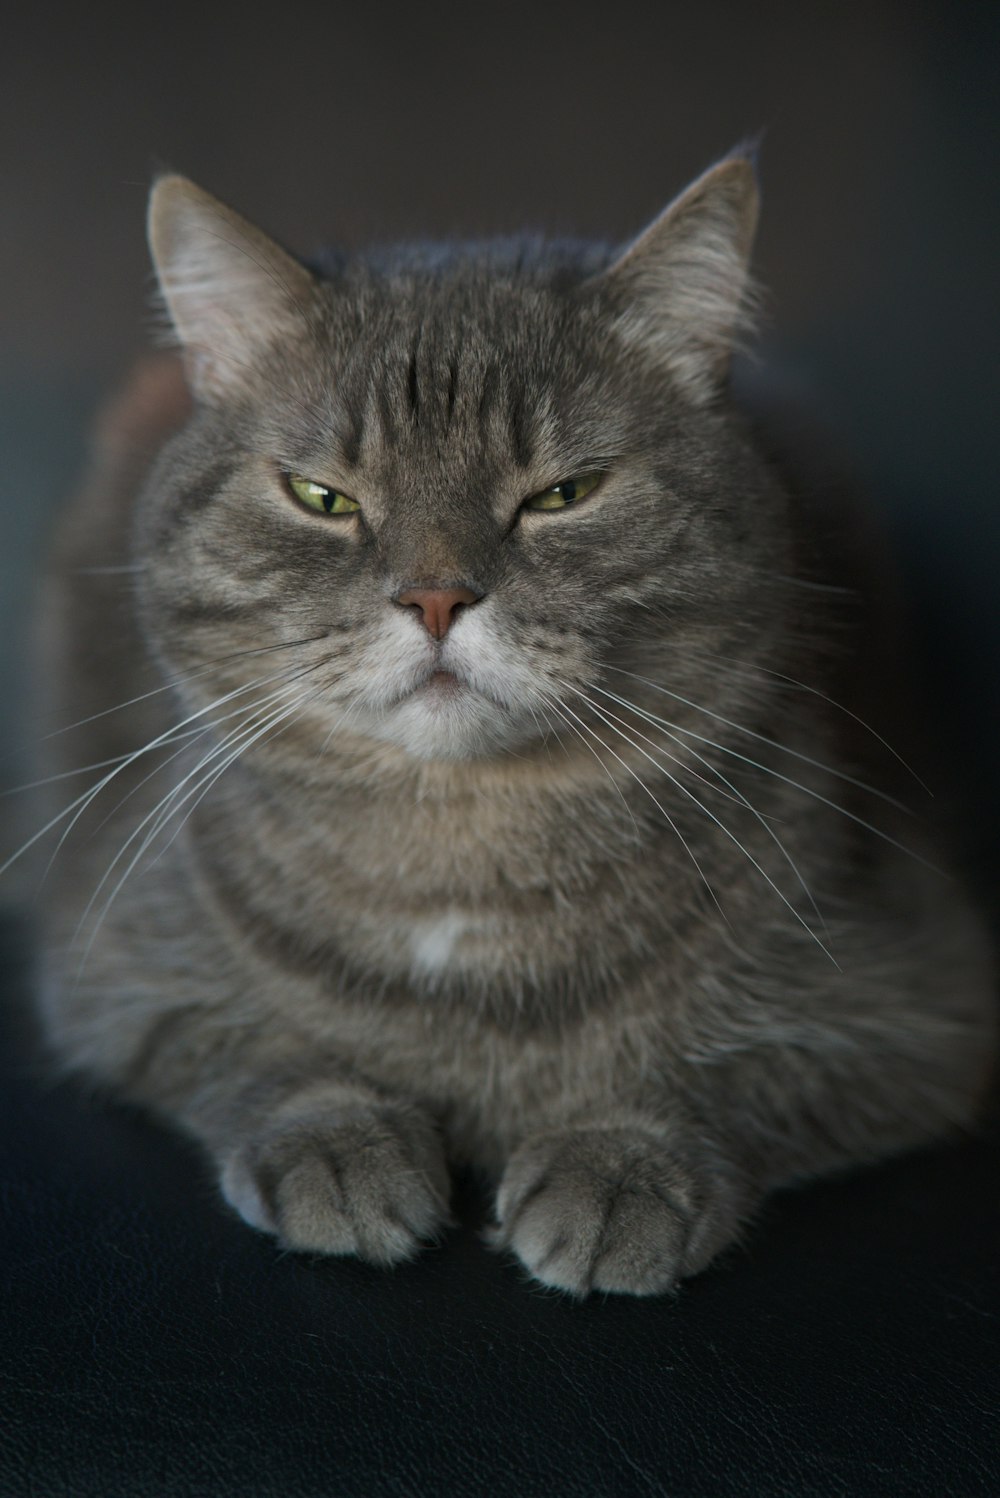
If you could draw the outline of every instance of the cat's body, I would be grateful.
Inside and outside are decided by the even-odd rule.
[[[499,1188],[497,1238],[546,1284],[652,1292],[705,1265],[774,1185],[906,1146],[972,1120],[994,1051],[989,965],[979,928],[955,886],[926,867],[919,825],[865,785],[898,795],[907,772],[855,713],[866,653],[854,576],[841,574],[836,535],[784,481],[725,392],[724,370],[741,303],[755,202],[748,167],[737,159],[711,173],[617,263],[595,250],[500,247],[330,268],[321,283],[240,221],[175,178],[160,187],[152,238],[197,400],[191,419],[178,362],[151,366],[113,419],[91,482],[64,527],[46,611],[48,672],[61,712],[74,721],[143,697],[67,738],[66,769],[163,744],[116,770],[53,861],[46,1021],[66,1058],[165,1113],[206,1141],[233,1206],[292,1246],[392,1261],[445,1221],[448,1159],[481,1168]],[[289,492],[287,473],[310,479],[308,508]]]

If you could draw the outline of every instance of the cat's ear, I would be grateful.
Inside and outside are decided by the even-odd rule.
[[[599,278],[619,310],[618,325],[627,340],[640,344],[663,361],[691,397],[700,403],[712,398],[725,376],[733,347],[749,329],[752,311],[749,259],[760,206],[754,167],[748,156],[732,156],[717,164],[686,189]]]
[[[312,302],[315,284],[310,272],[260,231],[183,176],[169,175],[157,179],[150,197],[147,234],[162,296],[174,331],[183,348],[189,379],[195,394],[210,402],[239,386],[263,348],[299,330]]]

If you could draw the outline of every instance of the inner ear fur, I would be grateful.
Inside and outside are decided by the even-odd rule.
[[[748,264],[759,214],[759,196],[754,166],[747,155],[728,156],[697,179],[624,251],[599,280],[619,309],[618,326],[627,341],[640,344],[665,364],[691,397],[700,402],[712,398],[727,370],[733,348],[752,330],[753,296]]]
[[[291,334],[311,305],[315,284],[309,271],[261,231],[185,177],[172,174],[158,178],[150,195],[147,236],[163,299],[175,334],[184,349],[186,370],[195,394],[210,401],[242,381],[262,347]]]

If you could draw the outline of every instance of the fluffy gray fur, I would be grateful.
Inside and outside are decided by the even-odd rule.
[[[86,792],[55,801],[43,1007],[50,1037],[65,1060],[162,1113],[205,1143],[229,1204],[289,1248],[394,1263],[447,1224],[450,1163],[471,1164],[496,1191],[495,1241],[542,1283],[569,1291],[663,1292],[710,1262],[773,1187],[934,1138],[973,1119],[995,1045],[988,958],[976,920],[895,798],[914,789],[885,743],[855,715],[875,649],[838,534],[767,454],[728,390],[729,353],[745,328],[756,191],[750,163],[737,156],[708,172],[624,253],[540,241],[406,250],[307,268],[187,181],[168,176],[154,188],[149,231],[165,302],[184,354],[145,365],[103,427],[91,477],[60,531],[45,610],[45,673],[63,721],[89,720],[49,742],[52,773],[92,765]],[[351,496],[359,511],[327,516],[295,500],[289,473]],[[549,512],[524,508],[527,498],[592,472],[602,480],[580,503]],[[433,636],[411,590],[462,590],[444,638]]]

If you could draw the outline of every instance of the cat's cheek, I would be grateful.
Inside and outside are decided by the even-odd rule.
[[[446,639],[442,653],[442,666],[455,672],[477,691],[515,711],[533,696],[537,697],[538,664],[533,665],[524,646],[511,641],[502,619],[488,601],[461,617]]]
[[[350,684],[356,695],[360,709],[380,714],[411,695],[434,668],[437,654],[426,634],[399,610],[390,614],[371,635],[370,640],[362,650],[356,677]]]

